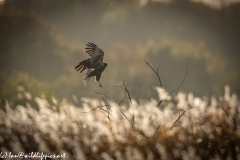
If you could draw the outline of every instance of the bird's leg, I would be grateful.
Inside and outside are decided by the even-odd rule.
[[[98,81],[100,89],[101,87],[102,89],[102,86],[100,82],[101,81]]]

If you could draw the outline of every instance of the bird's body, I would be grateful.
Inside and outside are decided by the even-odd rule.
[[[103,66],[100,66],[94,69],[88,69],[88,70],[84,78],[84,84],[86,85],[91,78],[91,77],[95,76],[95,78],[96,76],[95,81],[98,82],[100,87],[102,87],[101,83],[100,82],[101,73],[104,71],[107,66],[107,65],[105,62]]]
[[[88,53],[90,57],[91,58],[81,61],[75,68],[75,70],[80,72],[80,73],[84,71],[84,70],[88,70],[85,75],[84,80],[84,84],[87,85],[88,81],[92,78],[90,77],[96,76],[95,81],[98,82],[100,87],[102,87],[102,86],[100,82],[101,73],[104,71],[107,66],[107,63],[103,63],[104,52],[96,45],[92,42],[87,44],[86,53]]]

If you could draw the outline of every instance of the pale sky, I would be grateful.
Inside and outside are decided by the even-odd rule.
[[[240,0],[189,0],[192,1],[202,3],[210,6],[214,8],[220,8],[226,6],[228,6],[234,3],[239,2],[240,2]],[[145,6],[148,2],[152,1],[153,2],[170,2],[173,0],[139,0],[139,4],[141,7]]]
[[[220,8],[226,6],[228,6],[234,3],[239,2],[240,2],[240,0],[190,0],[196,2],[201,2],[207,5],[209,5],[215,8]]]
[[[234,3],[239,2],[240,2],[240,0],[191,0],[189,1],[199,2],[210,6],[214,8],[220,8],[226,6],[228,6]],[[156,2],[170,2],[173,0],[136,0],[139,1],[139,5],[142,7],[146,5],[149,1]],[[4,3],[5,0],[0,0],[0,4]]]

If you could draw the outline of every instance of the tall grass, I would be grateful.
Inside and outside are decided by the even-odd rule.
[[[81,102],[79,106],[74,105],[67,102],[61,102],[59,111],[55,111],[55,106],[50,104],[45,98],[33,97],[33,101],[37,102],[39,109],[38,111],[28,103],[25,105],[17,105],[13,110],[7,103],[6,107],[6,111],[0,110],[0,151],[16,153],[23,152],[27,154],[31,152],[41,152],[55,154],[66,154],[65,159],[71,160],[76,159],[80,160],[95,159],[137,160],[170,159],[192,159],[196,160],[201,159],[240,159],[240,103],[235,94],[231,94],[228,86],[225,86],[225,93],[223,97],[199,98],[189,94],[179,92],[174,98],[161,88],[156,88],[160,99],[164,100],[160,107],[156,107],[159,100],[151,99],[139,104],[134,99],[131,103],[125,102],[119,106],[117,102],[105,101],[109,106],[110,121],[108,118],[108,113],[99,108],[92,110],[97,107],[105,104],[101,98],[97,99],[85,98],[77,99]]]

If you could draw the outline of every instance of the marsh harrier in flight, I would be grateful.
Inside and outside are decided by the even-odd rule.
[[[87,43],[86,52],[91,57],[87,59],[80,62],[75,68],[75,70],[80,72],[81,74],[84,70],[88,70],[87,71],[84,77],[84,84],[87,85],[87,84],[91,78],[91,77],[95,76],[95,81],[99,83],[99,87],[103,87],[102,86],[100,82],[101,73],[104,71],[107,66],[107,63],[103,63],[104,53],[98,46],[91,42],[90,44],[89,42]]]

